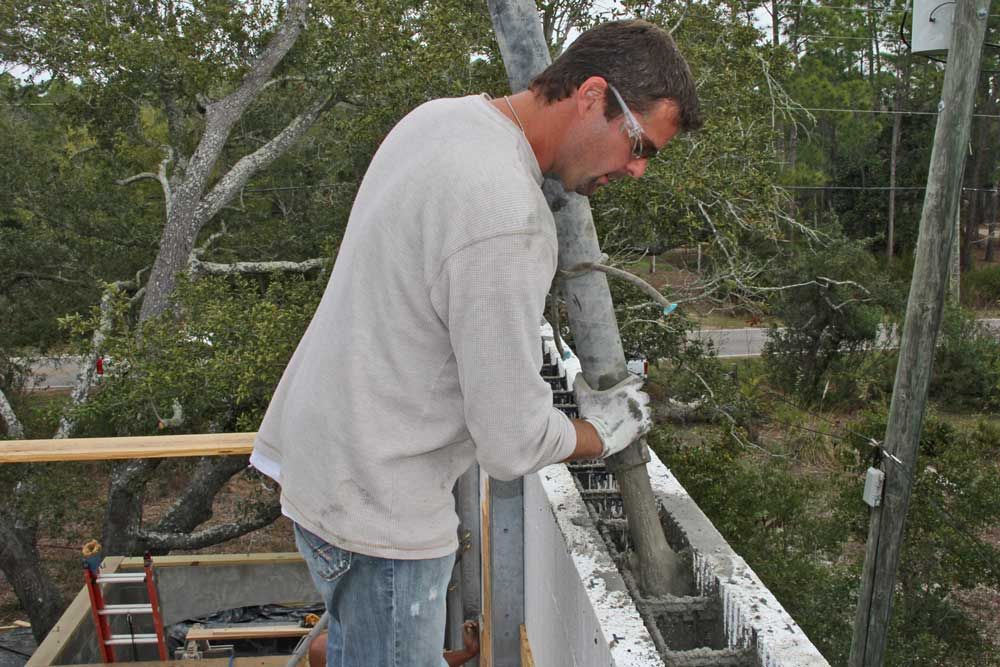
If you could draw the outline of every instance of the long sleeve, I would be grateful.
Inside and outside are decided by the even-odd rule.
[[[477,460],[487,473],[499,479],[510,480],[569,457],[576,445],[575,429],[569,419],[553,407],[550,386],[540,377],[541,357],[539,326],[548,289],[555,270],[556,252],[553,241],[541,233],[527,232],[502,234],[471,244],[449,256],[432,288],[432,303],[447,327],[457,363],[467,426],[474,442]]]

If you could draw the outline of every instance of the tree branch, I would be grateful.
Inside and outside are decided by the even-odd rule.
[[[309,0],[288,0],[284,20],[236,90],[220,100],[213,102],[206,101],[206,126],[202,138],[190,160],[184,185],[187,196],[198,198],[204,190],[216,161],[221,152],[232,127],[258,95],[276,67],[294,44],[305,25]]]
[[[141,172],[130,177],[116,181],[117,185],[125,186],[141,180],[159,180],[158,175],[152,172]]]
[[[0,417],[6,425],[7,435],[15,439],[23,439],[24,435],[24,430],[4,392],[0,389]]]
[[[149,529],[151,533],[167,534],[174,533],[190,533],[198,526],[211,518],[213,501],[218,492],[233,476],[246,468],[247,460],[245,456],[221,457],[205,457],[199,460],[187,486],[156,524]]]
[[[84,357],[71,394],[71,407],[82,405],[86,400],[90,389],[96,381],[96,361],[106,337],[112,326],[111,314],[113,297],[123,288],[130,284],[124,282],[117,282],[108,286],[101,298],[99,323],[92,336],[90,350]],[[75,427],[75,421],[64,414],[60,419],[57,432],[53,435],[53,439],[61,439],[68,438]]]
[[[282,76],[269,80],[261,87],[261,91],[265,90],[270,87],[282,83],[292,81],[301,82],[318,80],[314,77],[296,76]]]
[[[172,198],[172,191],[169,178],[167,172],[167,166],[174,160],[174,152],[171,146],[163,146],[165,155],[159,166],[157,173],[147,172],[143,172],[127,178],[116,181],[116,184],[123,186],[142,180],[155,180],[160,183],[164,195],[165,201],[166,212],[169,217]]]
[[[29,280],[37,283],[42,281],[53,282],[69,285],[85,287],[89,287],[92,283],[75,280],[58,275],[48,274],[41,274],[33,272],[21,271],[12,273],[10,278],[4,282],[5,289],[9,286],[21,281],[25,281]]]
[[[281,514],[280,501],[275,496],[269,503],[256,507],[253,514],[241,521],[215,526],[191,533],[185,532],[169,532],[139,531],[137,538],[151,550],[172,550],[181,549],[188,550],[205,548],[243,535],[273,523]]]
[[[332,95],[325,95],[308,109],[294,119],[278,134],[258,150],[243,157],[217,182],[209,193],[203,198],[198,207],[197,218],[201,220],[209,220],[219,212],[245,185],[256,172],[267,166],[281,155],[294,143],[311,128],[316,120],[332,99]]]
[[[189,272],[192,277],[208,275],[262,274],[275,272],[292,273],[305,273],[313,269],[322,268],[329,262],[329,258],[313,258],[301,262],[281,261],[239,262],[227,264],[204,262],[199,259],[193,254],[189,264]]]

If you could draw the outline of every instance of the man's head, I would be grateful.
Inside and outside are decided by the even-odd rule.
[[[554,62],[531,82],[530,90],[546,104],[574,102],[579,117],[556,159],[554,170],[567,188],[588,195],[607,182],[626,176],[638,177],[644,172],[648,159],[680,130],[694,130],[701,126],[702,120],[693,78],[687,64],[668,33],[645,21],[632,20],[606,23],[584,33]],[[614,138],[615,130],[625,138]]]

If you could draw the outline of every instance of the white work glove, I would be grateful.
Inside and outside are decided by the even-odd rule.
[[[633,374],[610,389],[600,391],[591,389],[580,373],[574,381],[574,393],[580,417],[593,425],[603,443],[602,459],[619,452],[648,432],[652,426],[651,411],[649,407],[649,396],[640,389],[644,381]]]

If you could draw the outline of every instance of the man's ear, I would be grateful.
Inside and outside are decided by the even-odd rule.
[[[575,95],[577,99],[579,108],[581,112],[588,112],[596,105],[603,113],[604,102],[608,84],[604,78],[599,76],[591,76],[582,82],[578,88]]]

